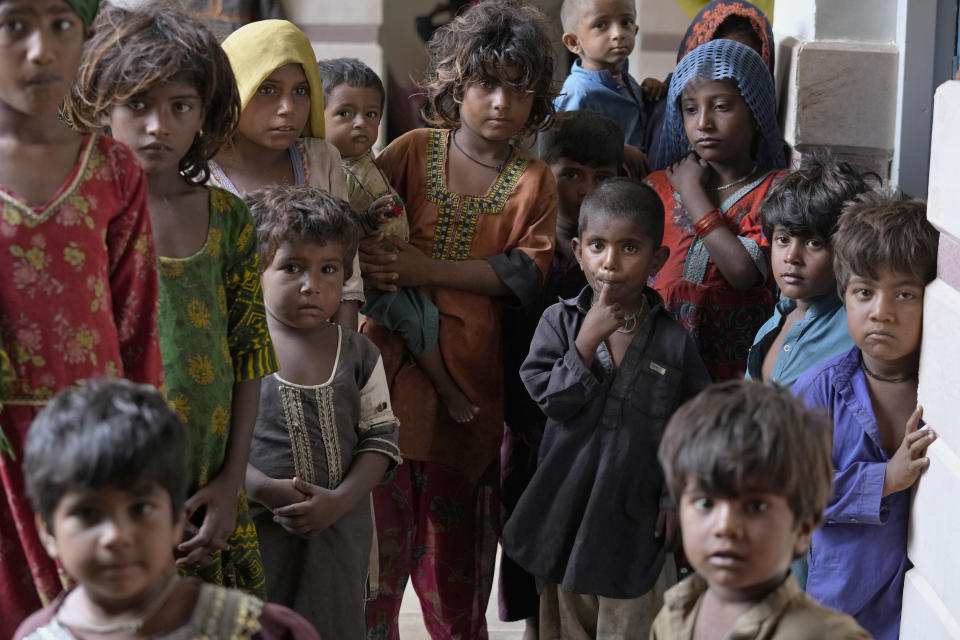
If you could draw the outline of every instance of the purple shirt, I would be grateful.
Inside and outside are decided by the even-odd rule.
[[[883,448],[865,377],[859,363],[860,349],[855,347],[849,351],[812,367],[796,381],[792,391],[810,407],[824,407],[834,421],[833,448],[834,490],[824,515],[825,525],[814,534],[808,557],[809,567],[807,590],[821,604],[850,614],[878,640],[896,640],[899,636],[904,574],[912,565],[906,554],[910,493],[908,489],[881,498],[888,456]]]

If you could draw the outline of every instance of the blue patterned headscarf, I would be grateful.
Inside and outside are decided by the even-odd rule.
[[[652,150],[652,163],[656,166],[668,166],[681,159],[693,150],[686,135],[679,103],[682,92],[689,82],[696,78],[711,80],[733,79],[759,127],[760,139],[756,161],[761,169],[785,168],[786,164],[782,139],[776,117],[776,97],[772,78],[762,58],[751,48],[731,40],[718,39],[699,46],[683,57],[671,78],[664,119],[657,147]]]

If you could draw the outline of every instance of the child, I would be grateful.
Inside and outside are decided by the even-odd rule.
[[[381,231],[409,242],[410,232],[406,212],[400,199],[374,161],[371,149],[376,141],[386,93],[381,82],[371,69],[356,59],[340,58],[318,62],[323,85],[328,141],[338,148],[342,157],[351,207],[366,233]],[[444,363],[437,344],[439,315],[436,307],[421,289],[413,287],[403,287],[394,292],[381,292],[374,288],[365,289],[364,316],[372,318],[382,326],[399,333],[420,367],[431,381],[454,420],[458,422],[470,422],[479,410],[463,393],[451,377]]]
[[[799,169],[774,182],[762,204],[760,215],[764,236],[770,241],[771,269],[781,295],[771,318],[760,328],[748,355],[746,377],[761,380],[773,380],[789,388],[801,374],[816,363],[848,350],[853,346],[847,327],[845,310],[838,295],[833,268],[832,236],[844,204],[871,187],[871,181],[846,163],[839,163],[828,155],[817,155]]]
[[[94,36],[87,45],[69,111],[74,123],[94,130],[106,123],[114,136],[134,150],[148,174],[151,223],[159,256],[160,286],[159,331],[169,400],[189,429],[189,460],[188,539],[179,546],[179,567],[197,572],[204,579],[264,595],[263,568],[245,497],[241,494],[257,407],[260,378],[278,368],[264,317],[252,217],[241,199],[220,189],[203,187],[209,176],[208,160],[233,133],[239,116],[239,101],[230,65],[212,33],[194,18],[163,3],[149,3],[134,11],[109,6],[97,19]]]
[[[47,551],[78,584],[22,624],[13,638],[24,639],[109,637],[140,638],[294,639],[317,640],[319,635],[300,616],[279,605],[265,604],[250,595],[178,576],[171,551],[181,541],[186,521],[184,506],[187,489],[187,435],[181,422],[156,389],[123,381],[101,381],[59,393],[35,420],[27,440],[24,466],[29,497],[36,511],[36,523]]]
[[[266,568],[268,599],[292,607],[315,625],[324,638],[363,638],[365,587],[373,533],[369,496],[372,489],[401,459],[397,443],[398,422],[394,419],[380,354],[368,339],[328,322],[338,307],[343,280],[349,278],[357,243],[357,225],[353,222],[348,204],[317,188],[274,185],[254,192],[247,198],[257,224],[267,318],[281,369],[264,380],[247,477],[248,496],[258,504],[252,508]]]
[[[548,164],[557,182],[558,206],[556,249],[541,291],[533,303],[522,308],[504,310],[504,325],[512,328],[504,334],[505,424],[501,455],[501,479],[500,484],[501,522],[507,521],[536,467],[536,450],[547,418],[530,398],[519,376],[519,370],[528,353],[537,326],[544,311],[559,300],[574,297],[588,284],[573,254],[572,241],[576,237],[580,206],[586,194],[596,185],[617,175],[621,166],[623,149],[621,129],[611,120],[593,111],[572,111],[557,114],[551,127],[538,135],[538,154]],[[527,619],[528,633],[534,634],[537,622],[538,598],[533,578],[506,556],[501,556],[499,593],[501,618],[505,620]]]
[[[761,9],[746,0],[713,0],[701,8],[688,27],[677,53],[677,64],[688,53],[700,45],[715,39],[734,40],[751,48],[761,56],[772,75],[775,71],[775,42],[771,23]],[[660,132],[665,112],[666,98],[664,94],[649,110],[644,142],[649,152],[650,165],[656,171],[667,166],[657,154]],[[671,75],[664,80],[669,85]]]
[[[660,196],[667,212],[664,244],[670,248],[670,259],[652,282],[669,309],[691,333],[714,380],[742,377],[753,336],[773,310],[773,280],[769,275],[768,240],[763,236],[758,218],[760,204],[784,163],[780,136],[775,116],[775,98],[772,79],[761,58],[752,49],[731,40],[708,41],[683,58],[672,78],[660,145],[670,166],[646,178]]]
[[[792,559],[805,552],[815,528],[821,523],[831,484],[830,423],[818,412],[807,410],[782,387],[747,381],[732,381],[712,386],[681,407],[670,420],[660,446],[659,457],[672,496],[679,504],[684,553],[697,573],[669,590],[650,636],[651,640],[700,640],[706,638],[754,638],[758,640],[865,640],[871,637],[848,616],[821,606],[800,590],[788,567]]]
[[[795,384],[792,391],[810,406],[825,407],[833,420],[834,493],[827,507],[825,528],[815,534],[808,558],[809,568],[807,591],[822,604],[849,613],[878,640],[898,639],[904,575],[911,565],[906,553],[911,488],[929,464],[925,449],[937,436],[929,429],[918,429],[922,411],[917,405],[918,374],[925,286],[936,277],[938,233],[927,220],[923,201],[903,200],[887,192],[866,193],[845,208],[833,239],[835,271],[846,309],[848,328],[856,347],[809,369]]]
[[[56,565],[43,550],[35,530],[32,511],[25,495],[21,467],[23,441],[36,412],[59,390],[87,379],[124,377],[162,387],[163,373],[156,326],[157,278],[153,242],[147,206],[147,182],[131,151],[107,137],[70,131],[58,117],[58,107],[69,92],[98,3],[92,0],[0,0],[0,13],[10,17],[4,32],[0,78],[0,191],[4,214],[0,220],[0,261],[5,277],[0,289],[0,340],[9,354],[15,378],[1,398],[0,428],[10,445],[0,459],[0,637],[10,637],[19,622],[62,589]]]
[[[436,391],[414,360],[407,357],[401,337],[368,320],[363,330],[381,347],[395,409],[403,427],[400,446],[407,461],[374,495],[380,550],[380,595],[368,604],[368,628],[375,637],[395,639],[402,593],[410,576],[418,592],[428,628],[435,637],[485,637],[485,611],[494,573],[497,521],[497,461],[503,427],[502,304],[523,305],[536,299],[553,252],[557,201],[556,183],[547,165],[517,150],[513,138],[542,128],[553,111],[553,54],[544,17],[536,10],[511,0],[476,3],[434,34],[429,46],[431,62],[426,91],[433,120],[442,128],[413,130],[390,143],[377,162],[406,205],[411,232],[410,244],[389,235],[396,252],[383,249],[377,235],[362,242],[365,280],[382,290],[422,285],[441,313],[439,344],[442,357],[456,383],[481,411],[471,422],[458,425],[438,402]]]
[[[315,55],[309,39],[293,24],[284,20],[261,20],[241,27],[223,41],[222,46],[230,61],[238,86],[242,109],[238,127],[229,144],[219,152],[211,166],[211,183],[238,196],[272,184],[310,185],[324,189],[345,200],[347,192],[339,155],[335,147],[324,141],[324,117],[322,88]],[[359,264],[355,262],[351,278],[347,280],[335,320],[342,326],[356,330],[358,323],[357,311],[364,300]]]
[[[662,245],[663,215],[661,202],[648,186],[629,178],[613,178],[597,186],[584,200],[573,250],[589,284],[577,297],[555,304],[544,313],[520,373],[528,392],[548,417],[536,471],[503,531],[504,551],[543,585],[540,597],[540,634],[547,638],[624,638],[645,636],[661,603],[664,550],[672,546],[675,534],[675,510],[664,503],[663,478],[656,460],[656,450],[664,424],[675,408],[709,384],[709,376],[688,333],[664,310],[662,300],[645,282],[665,263],[669,250]]]
[[[622,129],[628,165],[633,165],[643,157],[647,105],[644,99],[659,100],[666,92],[666,87],[656,79],[646,78],[641,86],[627,71],[627,58],[634,48],[637,31],[635,3],[631,0],[564,0],[561,8],[562,40],[567,49],[577,57],[555,103],[558,111],[570,111],[584,109],[594,110],[614,120]]]

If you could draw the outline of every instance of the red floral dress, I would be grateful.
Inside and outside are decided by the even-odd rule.
[[[65,183],[47,204],[35,208],[0,186],[0,268],[4,274],[0,290],[0,339],[8,354],[15,379],[2,390],[0,426],[13,451],[0,455],[0,604],[0,637],[10,637],[20,621],[62,590],[56,565],[46,554],[35,531],[33,513],[25,493],[21,467],[25,435],[34,416],[55,392],[89,379],[124,377],[162,387],[163,375],[156,324],[157,272],[147,201],[147,181],[130,150],[110,138],[90,134],[83,139],[77,164]]]

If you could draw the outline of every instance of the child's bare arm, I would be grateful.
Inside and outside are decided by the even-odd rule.
[[[703,237],[703,242],[714,262],[724,277],[735,289],[742,290],[751,289],[761,283],[762,275],[751,257],[735,233],[724,224],[720,224]],[[709,165],[695,154],[691,153],[667,169],[666,174],[671,184],[678,193],[690,218],[696,222],[708,214],[714,207],[703,188],[710,171]]]
[[[305,482],[298,478],[294,479],[293,486],[305,495],[306,499],[274,510],[275,521],[291,534],[307,537],[318,535],[328,528],[367,497],[383,477],[389,465],[390,458],[383,454],[371,452],[361,452],[354,459],[346,476],[336,489],[327,489]]]
[[[381,233],[369,236],[361,242],[362,269],[364,277],[370,285],[385,291],[395,291],[398,287],[425,286],[448,287],[492,297],[505,296],[511,292],[486,260],[442,261],[425,256],[419,249],[401,239]],[[377,246],[385,239],[397,247],[397,252],[388,251]]]
[[[917,407],[906,423],[905,434],[900,446],[886,465],[882,497],[904,490],[912,486],[928,467],[930,461],[926,454],[927,448],[937,437],[935,432],[929,428],[921,430],[917,429],[922,416],[922,407]]]
[[[186,501],[185,506],[189,517],[201,507],[205,508],[204,519],[196,534],[178,546],[178,551],[188,554],[178,560],[180,566],[202,562],[215,549],[226,549],[236,526],[238,496],[244,482],[254,426],[259,405],[260,378],[234,383],[231,410],[230,432],[226,460],[219,474]]]
[[[342,327],[349,329],[353,331],[357,331],[359,326],[359,319],[358,317],[360,305],[358,301],[354,300],[342,300],[338,308],[333,317],[333,321]]]
[[[249,463],[247,467],[245,486],[249,500],[263,505],[272,511],[280,507],[303,501],[307,497],[295,488],[293,478],[279,479],[271,478]]]

